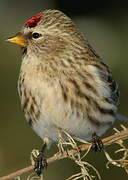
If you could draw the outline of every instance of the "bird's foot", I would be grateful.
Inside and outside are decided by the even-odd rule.
[[[47,168],[47,161],[44,155],[44,151],[46,146],[46,144],[44,144],[41,151],[35,150],[32,151],[31,156],[31,161],[33,166],[34,164],[34,170],[39,177],[41,175],[44,168]]]
[[[96,133],[95,132],[92,136],[92,147],[91,147],[93,151],[98,152],[98,151],[102,151],[104,147],[103,144],[103,143],[99,136],[98,137]]]
[[[43,153],[41,152],[40,151],[35,161],[35,165],[34,170],[39,177],[41,175],[44,168],[47,168],[47,164],[48,166],[47,161]]]

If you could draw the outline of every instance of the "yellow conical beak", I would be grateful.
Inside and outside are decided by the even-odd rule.
[[[24,35],[20,33],[17,34],[17,35],[11,38],[10,38],[6,40],[17,45],[21,46],[22,47],[26,47],[27,45],[27,41]]]

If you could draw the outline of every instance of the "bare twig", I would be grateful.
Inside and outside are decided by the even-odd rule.
[[[118,132],[115,134],[110,136],[103,139],[102,141],[105,147],[106,146],[107,146],[117,142],[117,141],[127,139],[128,137],[128,129],[125,129],[125,130]],[[63,153],[64,154],[58,152],[51,157],[47,160],[48,164],[49,164],[57,160],[63,159],[68,157],[69,156],[73,156],[78,153],[78,150],[76,149],[71,149],[73,150],[68,150],[68,154],[67,151]],[[17,176],[19,176],[23,174],[32,170],[33,170],[34,166],[32,165],[27,167],[26,167],[22,169],[16,171],[8,175],[1,177],[0,176],[0,180],[7,180],[12,179]],[[86,143],[88,144],[83,144],[79,146],[79,151],[85,151],[89,149],[91,145],[91,143]],[[126,161],[128,160],[123,160]]]

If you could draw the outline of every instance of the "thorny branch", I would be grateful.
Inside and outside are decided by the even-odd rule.
[[[54,162],[54,161],[66,158],[69,158],[75,161],[75,162],[80,168],[81,172],[77,174],[73,175],[69,178],[66,180],[76,180],[82,178],[84,179],[82,180],[91,180],[95,177],[91,175],[88,172],[90,168],[93,170],[100,180],[100,175],[98,171],[92,165],[87,162],[83,161],[83,157],[85,157],[89,151],[91,147],[91,143],[86,142],[82,141],[80,142],[83,142],[82,145],[78,146],[77,145],[73,138],[68,134],[66,132],[62,132],[68,137],[68,141],[64,142],[63,137],[61,140],[61,146],[65,145],[65,144],[70,146],[70,149],[66,149],[66,152],[63,148],[63,153],[58,152],[51,157],[47,159],[47,163],[49,164]],[[115,143],[119,145],[121,147],[114,153],[123,152],[123,157],[119,159],[115,160],[112,159],[109,154],[105,151],[104,152],[108,162],[106,165],[107,168],[109,168],[109,164],[124,168],[125,171],[128,175],[128,144],[126,147],[124,141],[126,139],[128,139],[128,129],[121,125],[121,128],[124,129],[120,131],[116,129],[113,129],[117,132],[115,134],[110,136],[103,139],[102,140],[104,146],[108,146],[113,144]],[[0,176],[0,180],[7,180],[12,179],[30,171],[33,170],[34,166],[32,165],[29,166],[24,168],[16,171],[8,175],[1,177]],[[85,153],[81,158],[81,152],[85,152]]]

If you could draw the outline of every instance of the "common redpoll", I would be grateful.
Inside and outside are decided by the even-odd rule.
[[[86,140],[90,140],[93,134],[95,133],[100,136],[113,124],[117,113],[117,107],[119,99],[119,94],[118,87],[112,76],[108,66],[104,63],[102,59],[93,49],[83,35],[69,17],[57,10],[46,10],[29,19],[24,25],[22,30],[14,37],[7,40],[22,47],[22,54],[23,54],[21,67],[18,84],[18,89],[21,101],[21,105],[27,121],[33,129],[45,142],[50,144],[59,141],[58,130],[63,130],[72,136]]]

